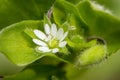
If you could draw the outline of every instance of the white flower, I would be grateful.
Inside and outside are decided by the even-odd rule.
[[[38,44],[37,50],[44,52],[50,52],[54,53],[59,52],[59,49],[65,47],[67,43],[66,41],[63,41],[66,37],[68,33],[69,32],[65,32],[65,34],[62,28],[61,28],[57,30],[57,28],[55,24],[52,24],[51,27],[47,24],[46,23],[44,27],[45,33],[41,32],[43,31],[38,30],[34,30],[34,34],[39,38],[37,39],[33,39],[33,41],[37,46]]]

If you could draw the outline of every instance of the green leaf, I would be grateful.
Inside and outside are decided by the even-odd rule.
[[[83,0],[66,0],[74,4],[76,4],[81,1]]]
[[[52,76],[56,76],[54,75],[58,74],[60,75],[58,75],[58,76],[62,75],[64,75],[64,73],[61,73],[62,72],[62,69],[63,65],[66,65],[65,60],[62,59],[53,54],[46,54],[46,56],[38,60],[33,63],[29,64],[24,70],[17,74],[12,76],[7,76],[6,75],[5,80],[10,80],[8,79],[13,80],[15,79],[20,80],[45,80]],[[59,73],[60,72],[60,73],[62,74],[60,74]]]
[[[30,63],[34,61],[40,57],[41,57],[41,54],[36,52],[35,50],[35,46],[33,42],[32,43],[32,38],[27,35],[24,31],[26,29],[32,29],[30,30],[39,29],[44,26],[41,24],[44,24],[40,21],[34,21],[30,20],[28,21],[23,21],[9,26],[3,29],[0,33],[0,52],[1,52],[7,56],[11,61],[20,66],[21,65],[25,65]]]
[[[36,38],[36,37],[33,32],[34,28],[35,29],[43,30],[44,26],[43,28],[43,22],[41,21],[37,21],[30,20],[26,21],[23,21],[9,26],[3,29],[0,33],[0,52],[1,52],[5,55],[14,63],[20,66],[29,64],[45,56],[52,56],[50,57],[55,58],[59,60],[60,61],[64,62],[69,63],[69,62],[59,57],[54,54],[50,53],[45,53],[47,54],[41,53],[36,51],[36,46],[33,42],[32,39],[35,38]]]
[[[116,17],[120,19],[120,9],[119,11],[120,4],[119,6],[120,2],[119,0],[108,0],[110,1],[104,0],[93,0],[91,1],[95,1],[100,4],[103,5],[103,6],[111,11],[112,11],[112,12]]]
[[[87,26],[81,18],[79,12],[74,5],[69,2],[62,0],[57,0],[54,5],[53,10],[53,16],[55,21],[58,25],[63,27],[63,29],[64,27],[66,31],[66,26],[68,31],[70,29],[68,28],[74,27],[75,29],[75,31],[77,31],[77,34],[81,34],[82,35],[84,31],[86,31],[87,34]],[[80,27],[77,29],[76,28],[76,27]],[[86,29],[84,30],[82,29]],[[72,29],[71,31],[73,31]]]
[[[82,50],[85,45],[85,41],[84,38],[78,35],[75,35],[73,36],[69,39],[67,41],[68,45],[73,48],[76,49],[80,50],[81,48]]]
[[[109,50],[109,52],[112,52],[118,50],[120,46],[119,42],[120,40],[119,36],[120,34],[120,30],[119,26],[120,24],[120,20],[119,20],[112,15],[108,13],[104,10],[99,9],[98,7],[94,5],[93,7],[93,3],[87,0],[86,0],[84,1],[83,1],[77,5],[77,9],[78,9],[81,16],[87,24],[89,27],[89,32],[92,37],[92,35],[97,36],[99,36],[103,38],[107,41]]]
[[[37,80],[37,75],[34,70],[28,69],[25,70],[15,75],[9,76],[7,76],[3,79],[6,80]],[[45,80],[41,78],[40,78],[40,80]]]
[[[38,20],[43,19],[44,13],[48,12],[47,11],[52,5],[54,1],[55,0],[0,0],[0,29],[1,29],[7,26],[20,21],[25,20]]]

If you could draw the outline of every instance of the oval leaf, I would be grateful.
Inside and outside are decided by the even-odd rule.
[[[7,56],[11,61],[18,65],[25,65],[30,63],[34,61],[42,55],[40,53],[39,55],[36,51],[35,53],[35,46],[33,42],[32,43],[32,38],[28,36],[29,35],[24,32],[26,29],[30,29],[31,30],[40,28],[43,23],[40,21],[34,21],[30,20],[28,21],[23,21],[9,26],[4,29],[0,32],[0,52],[1,52]]]

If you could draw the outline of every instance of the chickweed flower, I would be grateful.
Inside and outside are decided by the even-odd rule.
[[[44,34],[42,31],[36,29],[35,31],[34,29],[34,34],[39,38],[37,39],[33,39],[33,42],[38,46],[37,49],[38,50],[45,53],[48,52],[56,53],[59,52],[60,48],[62,48],[66,46],[67,42],[68,41],[64,41],[64,40],[68,34],[68,32],[65,32],[64,34],[64,30],[61,28],[57,29],[56,25],[54,24],[53,23],[50,27],[48,24],[45,24],[44,28],[45,32]]]

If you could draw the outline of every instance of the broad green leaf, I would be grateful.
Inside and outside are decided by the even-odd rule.
[[[119,24],[120,26],[120,20],[119,20],[112,15],[103,10],[102,10],[95,6],[93,6],[93,3],[87,0],[83,1],[77,5],[77,9],[78,9],[81,16],[87,24],[89,26],[89,30],[90,36],[98,36],[102,37],[106,40],[108,44],[109,52],[112,52],[118,50],[120,46],[119,47],[120,43],[119,45],[120,38],[119,37],[120,33],[120,29]]]
[[[13,62],[18,65],[25,65],[30,63],[34,61],[40,57],[42,55],[36,52],[35,51],[35,46],[32,41],[32,38],[27,35],[24,31],[25,29],[29,29],[33,30],[35,29],[39,29],[43,26],[40,25],[44,24],[40,21],[34,21],[30,20],[28,21],[24,21],[11,25],[7,27],[2,30],[1,29],[0,36],[0,52],[1,52],[5,55]]]
[[[2,29],[2,28],[17,22],[24,20],[36,20],[43,19],[44,12],[45,14],[47,11],[52,5],[54,1],[55,0],[0,0],[0,29]]]

